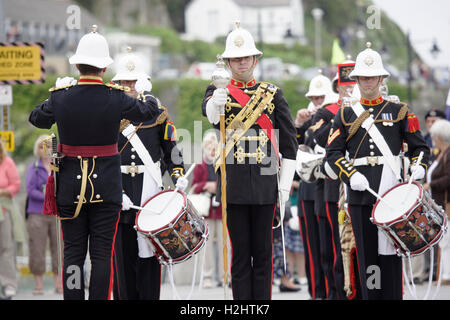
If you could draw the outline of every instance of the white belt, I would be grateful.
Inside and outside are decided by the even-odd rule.
[[[368,157],[363,157],[355,159],[353,163],[353,166],[365,166],[369,165],[373,166],[378,165],[383,165],[388,162],[384,156],[366,156]],[[395,161],[399,164],[400,158],[399,156],[394,156]]]
[[[145,169],[145,165],[137,165],[131,164],[133,165],[121,165],[121,173],[125,174],[129,174],[134,177],[134,175],[144,173]],[[158,168],[160,167],[160,163],[159,161],[155,162],[155,163]]]

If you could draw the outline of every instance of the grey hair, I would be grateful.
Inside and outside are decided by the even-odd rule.
[[[430,134],[432,138],[438,138],[442,139],[445,143],[450,143],[450,121],[444,119],[440,119],[436,121],[435,121],[430,129]]]
[[[205,148],[211,144],[217,147],[218,143],[218,139],[215,131],[211,131],[206,133],[203,139],[202,147]]]

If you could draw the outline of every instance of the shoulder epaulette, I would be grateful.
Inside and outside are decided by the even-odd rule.
[[[157,118],[154,123],[146,125],[141,126],[141,128],[149,128],[154,127],[158,125],[162,124],[166,121],[169,120],[169,115],[167,109],[163,106],[159,106],[159,108],[164,110]]]
[[[262,81],[258,83],[260,84],[258,85],[263,85],[269,89],[269,90],[273,91],[277,91],[279,89],[276,85],[266,82]]]
[[[137,99],[143,101],[141,102],[146,102],[148,97],[152,97],[156,99],[158,103],[158,106],[160,106],[160,103],[158,99],[153,95],[149,93],[147,92],[149,91],[145,91],[141,93],[137,96]]]
[[[130,90],[130,88],[126,86],[122,86],[117,84],[111,83],[106,83],[105,86],[106,86],[113,89],[120,90],[125,92],[129,92]]]
[[[75,85],[72,84],[67,85],[58,87],[53,87],[49,89],[49,92],[52,92],[60,90],[69,88]]]

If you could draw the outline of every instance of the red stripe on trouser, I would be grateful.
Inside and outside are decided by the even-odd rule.
[[[117,233],[120,217],[121,210],[119,210],[117,219],[116,224],[115,230],[112,242],[111,254],[110,263],[110,281],[108,291],[107,299],[110,300],[111,300],[111,294],[113,283],[113,274],[114,276],[113,267],[113,260],[114,252],[115,240]]]
[[[329,294],[329,289],[328,280],[322,267],[322,271],[324,279],[325,284],[326,298],[328,298]],[[320,229],[320,222],[319,217],[320,216],[316,215],[316,220],[319,227]],[[322,263],[321,256],[320,254],[320,263]],[[319,249],[319,253],[321,250],[323,249]],[[320,240],[320,235],[319,237],[319,242]]]
[[[329,210],[329,202],[326,202],[326,210],[328,221],[330,225],[332,237],[333,251],[334,258],[333,259],[333,267],[332,269],[334,279],[335,277],[335,269],[337,257],[337,252],[335,244],[334,231],[333,224],[331,218],[331,214]]]
[[[361,287],[361,291],[362,289],[363,283],[361,277],[361,273],[359,261],[358,252],[356,245],[356,239],[355,235],[354,235],[355,239],[355,251],[357,263],[358,276],[359,276]],[[348,212],[351,220],[351,214],[350,207],[348,207]],[[353,229],[353,225],[352,223],[352,227]],[[354,230],[353,232],[352,230],[353,234],[354,234]]]
[[[308,233],[308,226],[304,204],[304,200],[302,200],[302,205],[303,215],[305,220],[306,236],[307,243],[309,251],[309,257],[308,257],[310,261],[310,274],[312,285],[312,298],[315,299],[315,282],[314,269],[314,265],[312,257],[312,253],[311,249],[310,244]]]

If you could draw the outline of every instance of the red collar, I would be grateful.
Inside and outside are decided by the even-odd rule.
[[[231,85],[232,85],[238,88],[247,88],[255,86],[256,82],[255,79],[253,79],[250,81],[246,83],[236,80],[232,78],[230,81]]]
[[[341,106],[342,104],[342,99],[339,99],[337,103],[337,105]]]
[[[82,85],[89,84],[103,84],[103,80],[101,77],[95,76],[80,76],[80,78],[78,82],[78,84],[84,84]]]
[[[378,98],[371,100],[366,99],[361,97],[360,102],[361,104],[369,106],[375,106],[381,104],[383,101],[383,99],[380,95]]]

